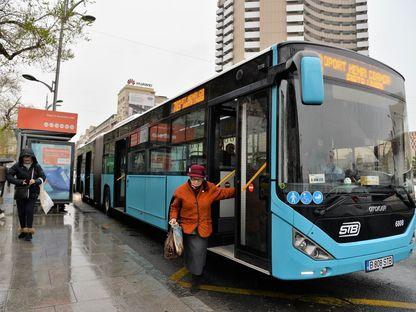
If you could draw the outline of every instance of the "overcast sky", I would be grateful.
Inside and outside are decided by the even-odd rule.
[[[157,94],[172,97],[215,74],[214,69],[216,0],[185,0],[171,1],[161,0],[143,1],[123,0],[113,1],[97,0],[95,4],[88,8],[88,13],[98,18],[90,29],[91,41],[78,43],[74,48],[75,58],[62,64],[58,97],[64,101],[59,110],[78,113],[78,136],[83,133],[88,126],[98,124],[117,111],[117,94],[130,78],[143,82],[152,83]],[[406,79],[406,87],[410,130],[416,130],[416,43],[413,32],[416,28],[416,0],[368,0],[370,48],[370,56],[384,62],[402,73]],[[43,109],[48,91],[43,85],[23,80],[22,102]],[[35,67],[25,69],[25,73],[31,73],[39,79],[49,83],[54,79],[54,73],[45,73]],[[53,96],[49,93],[49,104]]]

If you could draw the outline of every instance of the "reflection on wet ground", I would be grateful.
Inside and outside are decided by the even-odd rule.
[[[155,270],[132,249],[110,233],[96,225],[88,214],[83,214],[72,206],[67,206],[67,215],[35,216],[36,235],[31,243],[17,239],[17,217],[9,213],[0,227],[0,311],[101,311],[193,311],[183,301],[170,291],[168,287],[149,274],[149,270]]]

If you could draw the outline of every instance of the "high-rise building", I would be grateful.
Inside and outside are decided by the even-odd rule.
[[[363,54],[368,55],[368,33],[367,0],[224,0],[218,0],[218,7],[216,21],[216,71],[219,72],[276,43],[288,40],[303,40],[313,42],[318,42],[338,46],[356,51]]]
[[[167,100],[167,97],[161,96],[156,95],[152,85],[145,83],[136,82],[132,79],[128,79],[128,84],[123,87],[120,91],[118,95],[118,99],[117,114],[119,121],[123,120],[128,117],[134,114],[142,113],[158,104],[159,104]]]

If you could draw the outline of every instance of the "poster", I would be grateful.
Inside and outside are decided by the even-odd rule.
[[[72,145],[67,145],[56,143],[48,143],[32,142],[31,146],[36,157],[39,163],[43,169],[47,179],[47,183],[45,185],[45,189],[53,200],[69,200],[71,197],[71,175]]]

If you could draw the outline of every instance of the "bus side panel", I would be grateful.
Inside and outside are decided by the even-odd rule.
[[[167,177],[166,190],[166,220],[168,220],[169,219],[170,203],[174,193],[176,189],[177,188],[188,180],[188,176],[169,176]]]
[[[102,174],[101,185],[101,205],[103,205],[104,201],[104,187],[107,185],[109,187],[110,191],[111,207],[114,207],[114,174]]]
[[[126,204],[126,213],[131,216],[143,221],[145,221],[145,217],[143,213],[145,210],[145,198],[146,180],[146,176],[135,176],[129,175],[127,178]]]
[[[99,205],[101,202],[102,195],[101,192],[102,187],[101,186],[102,169],[103,163],[102,165],[103,159],[103,136],[99,136],[95,141],[94,148],[94,153],[93,151],[94,159],[92,171],[93,173],[93,190],[92,194],[94,195],[93,200]]]
[[[166,190],[166,176],[147,176],[146,183],[145,209],[146,215],[146,221],[151,224],[163,229],[166,229],[166,210],[165,206]]]
[[[127,180],[126,213],[142,221],[144,221],[159,228],[166,230],[167,225],[166,214],[166,176],[128,176]]]

